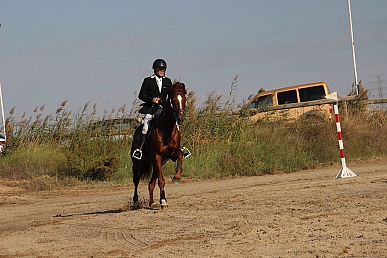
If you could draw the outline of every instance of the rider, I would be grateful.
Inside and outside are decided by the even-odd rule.
[[[143,82],[138,96],[144,103],[141,104],[142,107],[139,111],[139,113],[144,114],[142,132],[139,143],[138,148],[133,152],[132,157],[140,160],[142,156],[142,147],[144,143],[148,132],[149,126],[151,120],[158,117],[162,111],[162,106],[166,101],[168,93],[172,84],[171,79],[165,76],[167,66],[166,62],[162,59],[156,59],[153,63],[152,69],[154,70],[154,74],[150,77],[146,77]]]

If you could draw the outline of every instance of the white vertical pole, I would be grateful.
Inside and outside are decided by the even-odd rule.
[[[357,75],[356,62],[355,54],[354,41],[353,31],[352,22],[351,8],[350,4],[350,0],[348,0],[348,8],[350,24],[351,41],[352,49],[352,54],[354,69],[355,84],[356,92],[357,96],[359,94],[358,85]]]
[[[0,85],[0,100],[1,104],[2,118],[2,122],[4,134],[5,137],[6,135],[5,120],[4,111],[3,100],[2,95],[1,82]]]
[[[0,84],[0,100],[1,104],[2,118],[3,132],[4,130],[4,137],[6,137],[5,119],[4,113],[3,100],[2,96],[1,81]],[[0,22],[0,26],[1,28],[1,24]]]

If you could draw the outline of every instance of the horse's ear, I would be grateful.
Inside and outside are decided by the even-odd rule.
[[[187,91],[184,83],[181,83],[183,89],[185,94],[187,94]]]

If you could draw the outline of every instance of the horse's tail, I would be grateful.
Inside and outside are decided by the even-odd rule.
[[[150,162],[146,160],[144,160],[141,165],[140,170],[140,177],[141,179],[150,178],[150,177],[152,173],[152,166],[151,162]]]

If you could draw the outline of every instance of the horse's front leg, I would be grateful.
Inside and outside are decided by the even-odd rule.
[[[155,186],[156,185],[156,181],[158,177],[158,174],[156,170],[154,168],[153,171],[151,179],[149,182],[148,188],[149,192],[149,206],[151,209],[154,203],[154,199],[153,195]]]
[[[174,184],[179,184],[180,182],[182,170],[182,161],[184,156],[184,152],[181,148],[180,141],[181,136],[178,128],[177,126],[177,131],[173,136],[168,146],[169,148],[169,152],[171,153],[171,157],[170,157],[173,162],[177,161],[175,170],[175,174],[172,180]]]
[[[184,152],[180,149],[177,149],[174,154],[176,158],[177,162],[176,163],[175,174],[172,181],[174,182],[172,183],[178,184],[180,183],[182,170],[182,161],[184,156]]]
[[[158,184],[160,191],[160,201],[161,209],[169,208],[168,207],[165,191],[165,180],[163,175],[162,166],[162,158],[163,157],[160,156],[156,157],[156,161],[154,165],[154,170],[157,174],[158,178]]]

